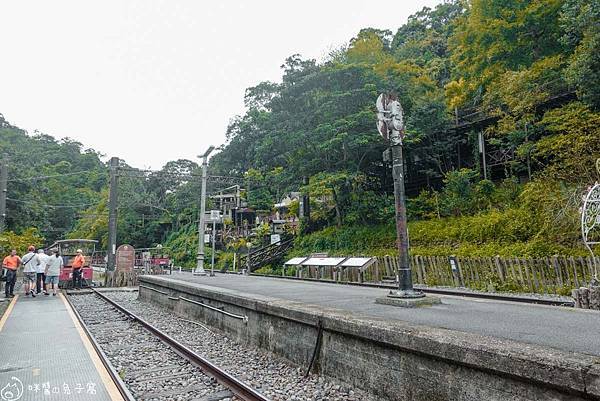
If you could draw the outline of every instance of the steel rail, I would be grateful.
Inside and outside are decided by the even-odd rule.
[[[160,330],[125,308],[105,295],[93,289],[92,290],[95,294],[135,321],[142,325],[145,329],[151,332],[180,355],[199,367],[206,373],[214,378],[220,383],[232,391],[234,395],[245,401],[270,401],[269,399],[243,382],[234,377],[173,338]]]
[[[436,288],[426,287],[414,287],[426,293],[484,299],[491,300],[515,302],[519,303],[569,307],[574,307],[574,301],[565,301],[531,297],[507,295],[488,293],[475,292]],[[393,289],[398,288],[392,284],[378,283],[340,282],[327,279],[303,278],[255,273],[249,273],[253,276],[311,282],[318,282],[332,284],[345,285],[372,288]],[[236,272],[226,271],[229,274],[239,274]]]
[[[83,319],[71,301],[70,296],[63,294],[71,310],[75,315],[102,363],[108,372],[117,389],[125,401],[137,401],[130,392],[117,371],[101,348],[93,335],[88,328]]]

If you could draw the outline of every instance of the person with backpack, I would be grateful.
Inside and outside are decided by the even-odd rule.
[[[5,257],[2,263],[2,266],[5,270],[5,275],[6,279],[5,286],[5,298],[14,298],[14,289],[16,282],[17,269],[22,262],[15,249],[11,249],[11,254]]]
[[[28,246],[28,253],[22,256],[21,260],[24,267],[23,274],[23,279],[25,294],[25,296],[29,296],[30,293],[32,297],[36,297],[34,290],[36,280],[37,276],[37,267],[39,264],[39,259],[35,252],[35,246]]]
[[[59,280],[60,271],[63,266],[63,260],[59,253],[57,249],[52,249],[45,268],[45,288],[44,295],[48,296],[48,285],[52,283],[53,296],[57,295]]]

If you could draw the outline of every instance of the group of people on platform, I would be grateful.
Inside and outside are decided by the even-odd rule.
[[[2,263],[6,280],[5,281],[5,297],[10,298],[14,297],[14,288],[16,283],[17,271],[23,265],[23,284],[25,296],[30,296],[35,297],[43,291],[44,295],[49,296],[48,285],[51,285],[53,297],[57,295],[60,274],[64,263],[62,258],[57,249],[51,249],[49,255],[42,249],[36,250],[34,246],[29,246],[26,254],[21,257],[17,255],[17,251],[14,248],[9,255],[5,257]],[[86,262],[82,252],[79,248],[75,257],[71,265],[73,269],[72,277],[73,289],[81,289],[81,270]]]

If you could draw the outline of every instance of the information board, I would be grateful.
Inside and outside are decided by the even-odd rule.
[[[362,267],[371,262],[373,258],[367,257],[351,257],[344,261],[341,266],[346,267]]]
[[[346,259],[343,257],[312,257],[301,263],[306,266],[336,266]]]
[[[296,257],[294,258],[293,258],[284,263],[284,265],[299,265],[307,259],[306,257]]]

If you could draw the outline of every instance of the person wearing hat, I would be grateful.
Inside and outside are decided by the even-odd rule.
[[[34,290],[36,279],[37,271],[37,267],[39,264],[39,259],[35,252],[35,247],[31,245],[28,248],[28,253],[21,257],[22,263],[24,267],[23,274],[23,280],[25,295],[29,296],[30,293],[32,297],[36,297]]]
[[[5,297],[10,298],[14,297],[14,287],[16,282],[16,278],[17,270],[19,266],[22,262],[15,249],[12,249],[10,255],[6,256],[3,260],[2,266],[5,270],[6,281],[5,286]]]
[[[52,284],[53,296],[56,296],[58,291],[60,270],[63,266],[63,260],[59,253],[57,249],[52,249],[45,268],[45,288],[44,295],[49,295],[48,290],[48,284]]]
[[[81,284],[82,268],[85,262],[85,257],[84,259],[83,253],[81,249],[77,249],[77,254],[74,259],[72,263],[73,272],[72,273],[72,285],[73,289],[81,289]]]

